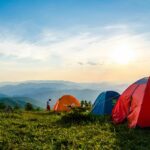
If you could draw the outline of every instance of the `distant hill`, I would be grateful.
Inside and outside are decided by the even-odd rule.
[[[27,102],[31,103],[34,107],[39,107],[36,105],[36,101],[33,99],[26,97],[10,97],[4,96],[6,97],[0,97],[0,103],[3,103],[8,106],[8,105],[13,107],[17,105],[18,106],[21,108],[25,108],[24,107]]]
[[[13,83],[9,82],[0,84],[0,93],[4,93],[1,95],[7,95],[10,97],[27,97],[31,98],[34,104],[41,107],[45,107],[46,103],[46,102],[50,97],[52,100],[51,105],[55,105],[54,104],[58,98],[65,94],[69,94],[73,95],[79,99],[80,100],[85,100],[93,102],[96,98],[102,91],[109,90],[115,90],[119,92],[120,92],[128,86],[126,85],[121,85],[106,83],[78,83],[66,81],[25,81],[27,82]]]
[[[0,93],[0,98],[4,98],[8,96],[7,95]]]

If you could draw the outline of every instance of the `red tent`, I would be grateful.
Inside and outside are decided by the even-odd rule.
[[[127,119],[129,127],[132,128],[136,126],[143,127],[150,127],[150,77],[148,77],[139,80],[127,88],[120,97],[117,102],[112,111],[112,118],[114,123],[116,124],[121,123]]]

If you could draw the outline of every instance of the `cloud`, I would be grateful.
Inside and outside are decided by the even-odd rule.
[[[138,62],[142,61],[150,54],[148,48],[149,50],[150,45],[148,42],[149,39],[146,39],[145,34],[136,34],[130,33],[129,27],[126,25],[107,25],[109,26],[104,26],[100,28],[92,29],[88,29],[88,31],[77,32],[75,35],[73,31],[69,33],[66,31],[54,31],[46,29],[38,35],[36,40],[32,41],[25,39],[20,36],[14,34],[14,32],[11,36],[11,32],[7,32],[0,35],[0,62],[16,62],[16,66],[18,63],[18,61],[23,64],[23,63],[30,66],[32,62],[36,69],[39,65],[45,67],[49,68],[58,67],[63,68],[68,67],[73,68],[71,67],[86,66],[91,66],[112,65],[113,61],[111,58],[112,53],[119,47],[120,48],[124,47],[125,45],[129,45],[132,49],[136,53],[140,56]],[[146,52],[143,55],[143,49]]]
[[[78,62],[78,64],[82,66],[83,65],[85,64],[82,62]]]
[[[83,63],[85,62],[78,62],[79,65],[84,66],[95,66],[104,65],[104,63],[102,63],[94,61],[86,61],[88,62]]]
[[[118,24],[116,25],[108,25],[104,26],[104,29],[108,30],[112,30],[117,29],[118,30],[122,29],[120,30],[128,29],[128,26],[123,24]]]
[[[88,61],[87,64],[93,66],[99,65],[98,64],[98,63],[90,61]]]

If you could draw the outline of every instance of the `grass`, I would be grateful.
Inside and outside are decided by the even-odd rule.
[[[4,149],[8,150],[15,149],[27,150],[50,149],[48,150],[54,149],[58,150],[60,149],[64,150],[71,149],[80,149],[87,150],[85,149],[116,150],[150,150],[150,129],[142,129],[138,128],[134,129],[128,129],[126,124],[116,126],[112,124],[111,120],[109,116],[105,116],[99,117],[93,116],[87,113],[71,113],[67,114],[63,113],[62,114],[58,114],[43,112],[22,112],[6,114],[1,112],[0,115],[0,149]]]

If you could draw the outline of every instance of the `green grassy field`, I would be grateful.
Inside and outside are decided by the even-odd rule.
[[[140,128],[132,129],[128,129],[126,124],[116,126],[112,124],[110,117],[107,116],[103,117],[94,117],[87,113],[80,113],[58,114],[43,112],[20,112],[18,113],[14,113],[8,114],[4,113],[0,113],[0,149],[7,149],[5,150],[14,149],[23,149],[27,150],[34,149],[32,150],[43,149],[47,150],[55,149],[59,150],[60,149],[89,149],[112,150],[110,149],[119,150],[150,150],[150,129],[138,129]]]

